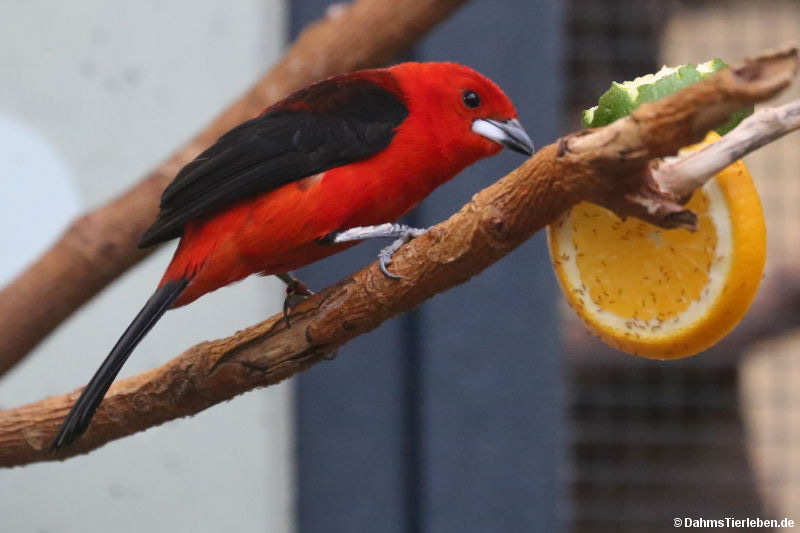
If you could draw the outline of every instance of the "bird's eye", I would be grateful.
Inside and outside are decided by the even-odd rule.
[[[480,104],[480,98],[476,92],[471,90],[465,90],[462,95],[462,99],[465,105],[470,108],[477,108]]]

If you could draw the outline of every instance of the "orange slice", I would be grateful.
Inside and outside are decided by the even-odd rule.
[[[766,251],[766,233],[762,207],[752,179],[744,163],[739,160],[719,173],[694,193],[687,206],[698,215],[698,231],[692,232],[682,229],[666,230],[631,217],[623,221],[609,210],[590,203],[577,204],[547,229],[552,264],[567,301],[592,331],[608,344],[628,353],[654,359],[670,359],[690,356],[708,348],[729,333],[746,313],[755,295],[762,276]],[[696,149],[719,138],[713,131],[702,144],[688,149]]]

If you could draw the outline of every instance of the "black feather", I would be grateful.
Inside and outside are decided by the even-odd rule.
[[[212,146],[183,168],[163,193],[158,218],[141,239],[140,247],[147,247],[182,235],[185,226],[190,220],[212,214],[242,200],[259,195],[308,176],[370,157],[387,147],[393,139],[395,130],[407,117],[408,111],[390,74],[372,71],[372,79],[347,75],[329,79],[296,93],[265,111],[261,116],[245,122],[225,134]]]
[[[69,445],[86,430],[95,412],[110,386],[133,350],[188,284],[188,280],[182,279],[177,281],[169,281],[156,290],[122,335],[90,381],[65,419],[59,432],[51,446],[51,450],[56,450]]]

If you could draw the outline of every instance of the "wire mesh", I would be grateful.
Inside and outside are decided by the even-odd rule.
[[[568,509],[563,517],[564,529],[573,532],[674,530],[673,518],[790,518],[800,522],[800,421],[800,392],[795,384],[800,376],[800,333],[794,332],[800,323],[800,252],[796,235],[800,220],[800,155],[796,137],[787,137],[746,159],[762,196],[768,227],[768,262],[760,292],[746,319],[727,340],[701,355],[683,361],[663,362],[641,360],[615,352],[590,337],[569,311],[565,311],[568,450],[562,477]],[[591,105],[613,80],[621,81],[657,70],[662,63],[673,65],[719,57],[730,62],[800,40],[800,2],[793,0],[737,0],[706,2],[639,2],[570,0],[567,19],[567,102],[565,130],[576,127],[580,110]],[[800,97],[797,85],[769,105]]]

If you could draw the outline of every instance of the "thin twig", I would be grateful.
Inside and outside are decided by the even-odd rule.
[[[797,67],[797,52],[793,50],[747,63],[757,74],[742,77],[741,70],[727,71],[636,111],[633,116],[603,128],[569,135],[544,148],[511,173],[480,192],[457,213],[400,249],[393,258],[393,271],[404,277],[400,280],[388,280],[374,263],[293,308],[289,329],[280,314],[226,339],[199,344],[159,368],[116,382],[109,391],[86,434],[71,447],[57,455],[48,454],[47,447],[80,391],[50,398],[0,413],[0,465],[7,466],[62,458],[86,452],[113,440],[178,417],[190,415],[255,387],[273,384],[314,364],[352,338],[372,330],[387,319],[415,307],[437,293],[464,282],[497,261],[577,202],[588,200],[612,203],[643,186],[651,159],[676,153],[679,148],[696,141],[725,118],[725,110],[767,99],[786,87]]]
[[[681,199],[690,196],[691,192],[700,187],[714,175],[735,161],[765,145],[795,130],[800,129],[800,98],[779,107],[760,109],[744,120],[733,130],[720,139],[698,151],[688,153],[666,159],[661,163],[653,167],[652,172],[653,177],[663,191]]]

